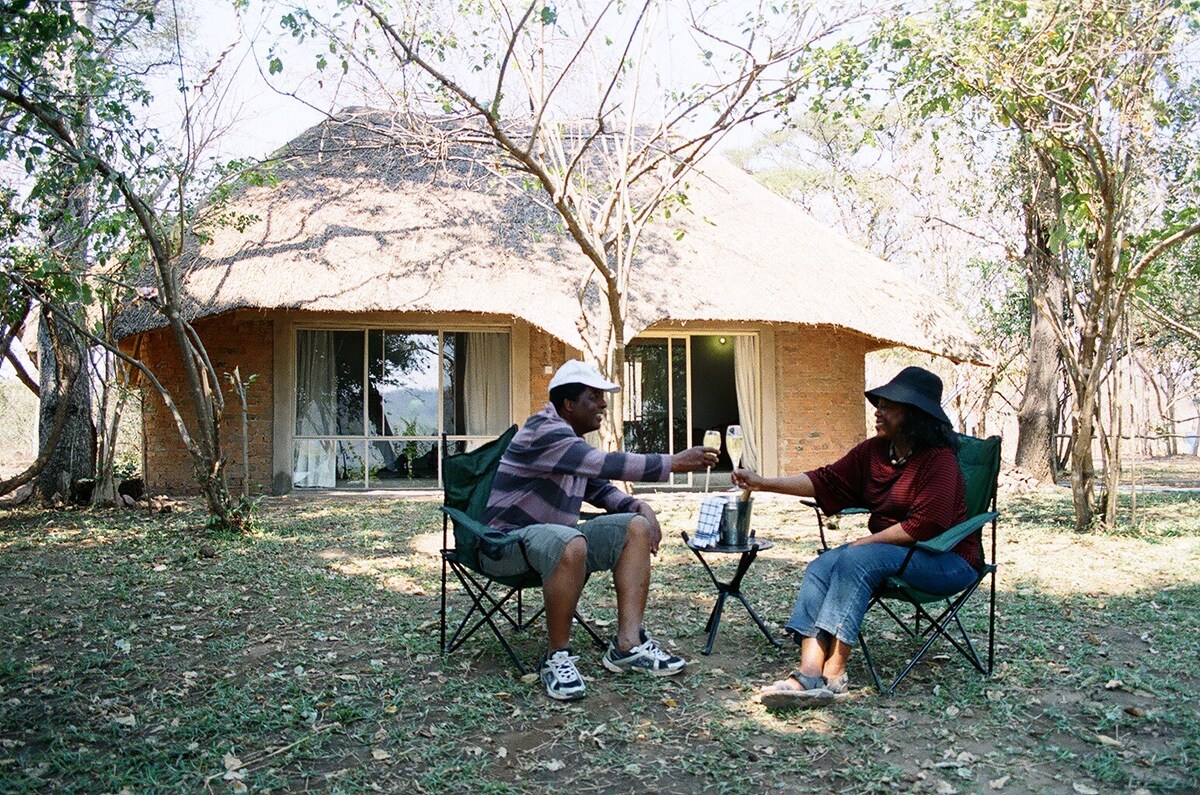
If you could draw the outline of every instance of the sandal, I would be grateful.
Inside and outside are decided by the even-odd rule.
[[[789,674],[787,678],[775,682],[766,690],[779,690],[804,691],[820,689],[826,686],[826,681],[823,676],[808,676],[796,670]],[[795,687],[793,683],[798,683],[800,687]]]
[[[767,709],[782,710],[808,708],[827,705],[845,698],[848,694],[848,677],[845,673],[830,682],[823,677],[809,677],[795,670],[787,679],[775,682],[772,686],[761,692],[759,700]],[[800,688],[793,687],[793,682],[798,683]]]

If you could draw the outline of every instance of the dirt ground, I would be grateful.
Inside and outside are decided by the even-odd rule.
[[[180,506],[168,514],[21,510],[0,516],[0,629],[10,641],[0,663],[0,792],[377,792],[759,792],[1087,793],[1200,791],[1200,520],[1199,498],[1164,491],[1200,482],[1200,461],[1158,461],[1130,530],[1075,535],[1061,488],[1004,496],[998,548],[1000,630],[994,676],[983,678],[945,648],[915,670],[895,697],[879,697],[857,653],[851,662],[852,696],[835,708],[792,714],[769,713],[754,698],[756,691],[797,664],[795,649],[770,647],[737,602],[728,602],[712,655],[701,654],[714,590],[679,535],[694,528],[699,494],[654,494],[666,538],[654,568],[648,628],[691,662],[685,675],[668,679],[609,676],[579,631],[574,638],[590,696],[576,705],[550,702],[536,682],[521,678],[496,642],[480,637],[449,657],[439,654],[438,623],[441,536],[436,494],[402,500],[357,495],[269,497],[262,506],[262,529],[251,538],[213,539],[197,531],[203,516]],[[786,497],[759,495],[753,525],[776,545],[760,555],[745,583],[746,596],[777,635],[817,542],[814,516]],[[615,609],[610,583],[598,576],[588,586],[582,610],[604,635],[613,632]],[[890,624],[872,623],[882,663],[895,667],[905,646]],[[527,663],[538,656],[540,631],[516,642]],[[986,614],[977,606],[967,620],[978,631]],[[733,561],[715,563],[718,576],[728,577]],[[857,533],[846,525],[830,541]]]

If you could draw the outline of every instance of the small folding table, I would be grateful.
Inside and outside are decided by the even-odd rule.
[[[709,638],[701,654],[707,655],[711,653],[719,625],[726,598],[732,596],[741,602],[764,636],[778,649],[782,644],[775,639],[741,592],[741,583],[757,556],[758,552],[773,547],[772,541],[751,537],[745,546],[730,546],[718,545],[706,547],[696,546],[685,531],[682,535],[684,542],[693,552],[704,567],[718,593],[716,602],[705,626]],[[704,557],[704,553],[729,554],[740,554],[740,558],[733,578],[727,582],[719,581]]]

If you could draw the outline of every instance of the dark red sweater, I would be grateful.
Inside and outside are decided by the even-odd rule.
[[[913,455],[905,465],[893,466],[888,459],[888,441],[875,437],[856,446],[838,461],[807,473],[814,485],[817,503],[825,513],[832,514],[849,507],[867,508],[871,512],[868,527],[872,534],[899,523],[907,534],[918,541],[929,540],[967,518],[964,501],[964,483],[954,452],[947,448],[925,450]],[[958,543],[952,550],[977,569],[980,565],[979,534],[975,533]]]

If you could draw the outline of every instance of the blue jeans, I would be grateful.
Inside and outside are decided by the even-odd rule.
[[[882,543],[855,546],[845,545],[826,551],[810,563],[806,569],[787,628],[797,635],[807,637],[833,636],[850,645],[857,642],[862,621],[872,593],[885,579],[898,571],[908,551],[907,547]],[[962,557],[953,552],[938,553],[916,550],[904,573],[904,579],[915,588],[932,593],[954,594],[970,585],[978,574]]]

